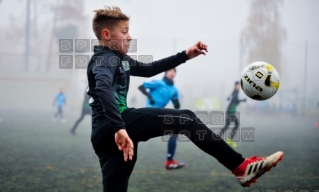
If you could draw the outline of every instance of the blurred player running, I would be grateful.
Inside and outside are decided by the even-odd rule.
[[[232,131],[231,133],[231,137],[229,140],[227,137],[226,142],[227,143],[234,148],[238,147],[237,146],[237,145],[233,140],[234,138],[239,125],[239,121],[236,115],[236,109],[239,103],[242,102],[246,102],[246,99],[239,100],[238,97],[239,91],[241,87],[239,82],[235,82],[235,87],[230,97],[226,98],[231,101],[230,102],[227,109],[226,114],[226,120],[224,128],[221,131],[221,135],[223,135],[227,130],[228,129],[231,122],[232,121],[236,122],[235,123],[235,126]]]
[[[156,80],[149,82],[145,82],[138,88],[142,93],[148,97],[147,103],[147,107],[152,107],[163,108],[167,105],[169,101],[172,101],[175,109],[179,109],[180,107],[178,90],[174,85],[174,79],[176,75],[176,69],[174,68],[165,72],[165,76],[164,76],[163,80]],[[178,135],[175,134],[170,136],[167,147],[167,159],[165,163],[165,167],[169,170],[174,169],[179,169],[185,167],[185,164],[174,160],[174,156],[177,144],[176,140]],[[148,93],[146,89],[150,89]]]
[[[61,122],[65,122],[66,121],[63,114],[63,108],[66,104],[66,96],[65,96],[63,88],[60,88],[60,90],[58,94],[56,96],[54,100],[53,105],[54,106],[56,105],[58,109],[57,113],[52,117],[52,121],[55,122],[56,122],[57,118],[59,117]]]
[[[77,120],[71,130],[71,132],[74,136],[75,135],[75,131],[78,125],[83,119],[85,115],[91,115],[92,113],[91,106],[90,108],[89,101],[89,97],[87,93],[87,91],[85,91],[83,104],[82,105],[82,110],[80,118]]]

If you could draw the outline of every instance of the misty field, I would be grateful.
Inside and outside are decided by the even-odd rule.
[[[298,189],[319,190],[319,129],[314,126],[317,118],[265,117],[256,116],[246,117],[242,115],[241,126],[255,127],[255,142],[239,142],[237,150],[245,156],[260,155],[268,155],[281,149],[285,154],[284,159],[270,172],[261,177],[250,189],[243,189],[237,182],[233,175],[213,158],[198,149],[190,142],[179,142],[175,159],[186,162],[187,168],[176,171],[168,171],[164,169],[166,143],[161,141],[161,138],[152,139],[145,143],[139,143],[138,160],[130,181],[129,192],[157,191],[155,192],[170,191],[251,191],[255,189],[265,190],[270,189],[289,189],[293,191]],[[90,117],[86,116],[83,122],[79,125],[76,136],[71,135],[69,131],[80,112],[66,112],[67,123],[52,122],[50,118],[54,111],[24,111],[14,110],[10,111],[0,110],[1,120],[0,124],[0,191],[21,191],[25,192],[32,191],[102,191],[101,176],[98,159],[94,152],[90,142]]]

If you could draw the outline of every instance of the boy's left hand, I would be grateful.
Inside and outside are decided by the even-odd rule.
[[[122,151],[123,151],[124,159],[124,160],[126,163],[128,159],[131,160],[133,159],[134,153],[134,145],[132,141],[127,133],[125,129],[121,129],[115,133],[115,142],[118,147],[119,150]]]
[[[200,41],[198,42],[194,45],[187,49],[186,54],[187,55],[189,59],[191,59],[195,57],[196,57],[201,54],[206,55],[205,52],[208,52],[207,46],[208,48],[208,46]]]

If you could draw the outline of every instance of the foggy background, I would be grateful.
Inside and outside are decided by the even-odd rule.
[[[2,0],[0,4],[0,38],[1,42],[0,53],[0,71],[1,103],[0,108],[50,109],[53,100],[60,87],[64,87],[68,100],[67,110],[76,110],[80,108],[83,98],[83,91],[86,87],[86,69],[59,69],[59,47],[59,39],[95,39],[91,26],[93,10],[101,8],[105,5],[115,5],[120,7],[124,13],[130,16],[130,35],[137,40],[137,52],[130,55],[152,55],[154,61],[166,57],[188,48],[199,40],[207,44],[209,49],[208,54],[189,61],[177,68],[176,85],[180,91],[182,108],[196,108],[195,99],[212,98],[220,104],[211,108],[223,110],[227,104],[226,97],[230,95],[234,82],[240,78],[241,70],[250,63],[256,61],[263,61],[271,63],[279,72],[281,79],[280,89],[274,97],[267,101],[269,105],[274,105],[280,109],[295,104],[297,113],[311,115],[318,114],[317,105],[319,94],[318,80],[317,75],[319,71],[318,63],[319,57],[319,2],[315,0],[263,1],[251,1],[247,0],[235,1],[228,0],[222,1],[158,1],[154,2],[126,0],[118,1],[52,0],[43,1],[37,0],[31,0],[28,8],[27,0]],[[144,107],[146,98],[136,88],[144,81],[162,78],[163,74],[148,79],[132,77],[128,101],[128,105],[132,107]],[[260,102],[249,100],[246,106],[260,105]],[[136,103],[130,103],[132,97],[136,97]],[[244,105],[240,109],[244,111]],[[241,97],[245,96],[242,92]]]
[[[208,45],[208,52],[206,56],[201,55],[177,67],[177,75],[174,81],[179,91],[181,107],[197,111],[226,110],[228,103],[227,98],[233,91],[235,81],[240,81],[240,75],[245,66],[256,61],[264,61],[270,63],[277,69],[280,76],[280,84],[279,91],[267,101],[253,101],[240,91],[239,98],[247,98],[247,103],[241,103],[237,109],[240,113],[240,128],[249,127],[255,129],[253,142],[239,142],[236,150],[246,158],[253,155],[264,156],[279,150],[285,151],[284,160],[269,175],[267,174],[254,186],[266,188],[282,186],[295,187],[311,187],[319,191],[318,141],[319,101],[319,0],[204,0],[192,1],[104,0],[0,0],[0,191],[102,191],[102,180],[99,162],[90,142],[91,126],[91,118],[87,115],[79,125],[75,135],[70,134],[71,128],[80,115],[87,83],[86,69],[76,69],[74,64],[72,69],[60,69],[59,64],[60,55],[90,55],[94,53],[59,53],[59,40],[68,39],[95,39],[91,24],[95,9],[101,9],[104,5],[121,7],[122,12],[130,16],[130,35],[137,40],[137,52],[128,55],[150,55],[156,60],[175,54],[188,48],[200,40]],[[176,154],[177,160],[186,162],[187,167],[183,170],[170,172],[164,169],[167,143],[159,137],[139,144],[138,159],[130,180],[129,191],[182,191],[249,191],[240,187],[233,175],[213,158],[199,150],[190,142],[178,142]],[[150,78],[132,77],[127,101],[129,107],[145,107],[147,98],[137,89],[143,82],[163,78],[163,73]],[[67,104],[64,109],[65,122],[51,121],[51,117],[57,112],[57,108],[52,105],[60,87],[65,89]],[[166,107],[173,108],[171,103]]]

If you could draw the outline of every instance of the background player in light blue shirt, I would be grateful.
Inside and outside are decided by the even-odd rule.
[[[149,107],[163,108],[167,105],[169,101],[172,101],[175,109],[179,109],[180,107],[178,90],[174,85],[174,79],[176,75],[176,69],[174,68],[165,72],[165,77],[161,80],[154,80],[149,82],[145,82],[138,88],[142,93],[148,97],[146,106]],[[176,149],[176,145],[177,135],[171,135],[168,142],[168,146],[167,159],[165,165],[166,169],[177,169],[182,168],[186,165],[174,160],[174,154]],[[145,90],[148,89],[149,91]]]
[[[53,103],[53,106],[57,106],[58,110],[56,114],[52,117],[52,121],[55,122],[58,116],[59,117],[60,117],[61,122],[65,122],[65,120],[63,114],[63,106],[67,105],[66,104],[66,96],[65,96],[63,88],[60,88],[60,91],[56,96]]]

